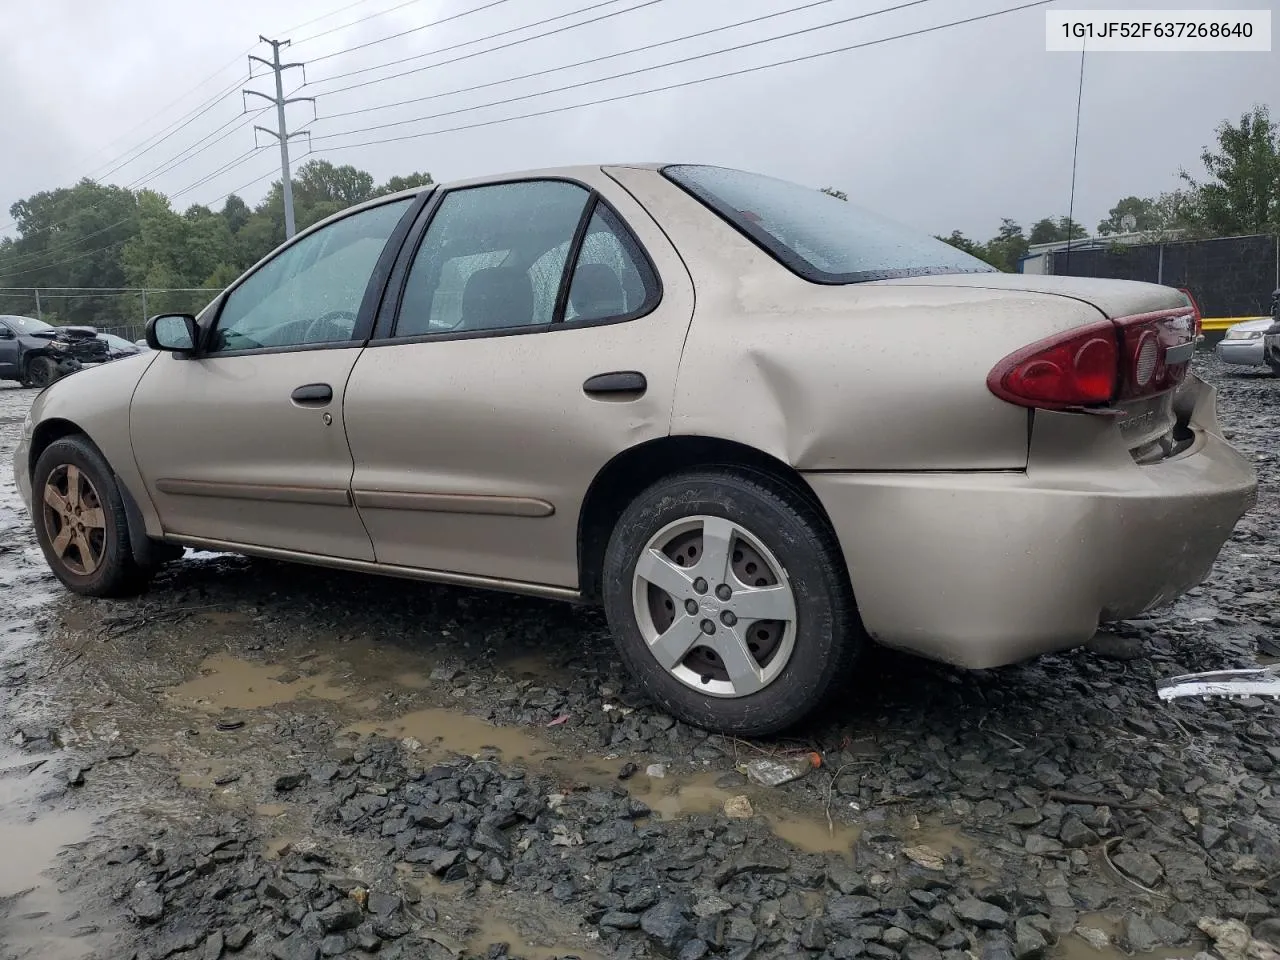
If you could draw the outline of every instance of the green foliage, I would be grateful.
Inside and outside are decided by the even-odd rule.
[[[84,180],[72,187],[39,193],[15,203],[9,210],[20,235],[0,240],[0,288],[99,287],[147,287],[145,313],[197,311],[212,298],[214,290],[158,292],[159,288],[222,288],[284,241],[283,190],[278,180],[255,208],[232,194],[217,211],[198,204],[177,212],[164,195],[148,190],[134,191]],[[336,166],[324,160],[313,160],[296,169],[293,177],[296,223],[299,230],[356,203],[433,182],[430,173],[417,172],[376,185],[372,175],[351,165]],[[145,312],[141,294],[66,296],[45,293],[40,312],[61,322],[107,326],[138,322]],[[0,290],[0,313],[37,314],[33,292]]]
[[[1015,273],[1020,258],[1027,254],[1029,243],[1020,225],[1008,218],[1004,218],[996,237],[985,243],[980,243],[967,238],[959,231],[954,231],[948,236],[937,236],[937,238],[982,260],[1002,271]]]
[[[1206,148],[1201,156],[1208,178],[1202,182],[1183,170],[1181,176],[1192,192],[1186,209],[1187,219],[1197,232],[1210,236],[1225,236],[1280,232],[1280,122],[1273,120],[1267,105],[1258,105],[1241,117],[1238,126],[1225,121],[1216,128],[1217,150]]]
[[[1087,231],[1078,223],[1067,217],[1063,216],[1056,219],[1046,217],[1033,224],[1029,240],[1032,245],[1045,243],[1060,242],[1070,239],[1079,239],[1087,236]]]
[[[374,191],[373,196],[377,197],[394,193],[409,189],[432,185],[434,181],[430,173],[424,172],[417,172],[404,176],[393,176],[385,184]]]

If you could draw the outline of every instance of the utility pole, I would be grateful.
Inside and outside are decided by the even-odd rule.
[[[271,61],[252,55],[248,59],[264,64],[274,72],[276,96],[272,97],[254,90],[244,89],[241,93],[257,96],[274,103],[277,109],[278,130],[272,130],[255,124],[254,130],[274,136],[279,142],[281,157],[282,185],[285,221],[285,239],[292,238],[296,231],[290,170],[289,141],[292,136],[309,135],[308,131],[298,131],[291,134],[287,131],[285,106],[290,103],[305,101],[316,102],[314,97],[285,98],[283,90],[283,72],[288,69],[302,67],[302,63],[281,63],[280,50],[290,44],[290,40],[272,40],[260,35],[260,40],[272,46],[273,56]]]
[[[43,320],[39,288],[33,288],[35,302],[35,306],[37,314],[37,319]]]

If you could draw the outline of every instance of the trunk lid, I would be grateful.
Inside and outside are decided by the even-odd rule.
[[[873,282],[879,285],[920,285],[1018,291],[1066,297],[1090,304],[1108,318],[1112,319],[1187,306],[1180,293],[1175,288],[1154,284],[1130,281],[1079,277],[994,273],[950,274]]]
[[[1092,305],[1103,318],[1113,321],[1121,346],[1119,390],[1112,402],[1106,405],[1106,412],[1114,417],[1131,454],[1138,463],[1154,462],[1180,452],[1191,442],[1191,434],[1177,419],[1176,395],[1187,374],[1195,343],[1195,313],[1177,289],[1156,284],[1091,278],[992,273],[929,276],[876,282],[885,285],[917,285],[1016,291],[1068,298]]]

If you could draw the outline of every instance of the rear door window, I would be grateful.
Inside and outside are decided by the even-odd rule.
[[[585,187],[567,181],[535,180],[463,188],[447,192],[432,216],[407,275],[394,334],[398,337],[547,329],[554,324],[627,319],[652,309],[659,297],[659,284],[646,256],[615,214]]]

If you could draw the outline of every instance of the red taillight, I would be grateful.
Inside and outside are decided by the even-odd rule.
[[[1189,289],[1185,288],[1179,288],[1180,293],[1184,295],[1193,312],[1194,324],[1194,337],[1199,338],[1202,333],[1202,312],[1195,297]]]
[[[1194,317],[1186,307],[1173,310],[1102,321],[1039,341],[1006,357],[988,374],[988,387],[995,395],[1013,404],[1040,409],[1101,411],[1115,402],[1159,394],[1177,385],[1184,378],[1194,345]]]

